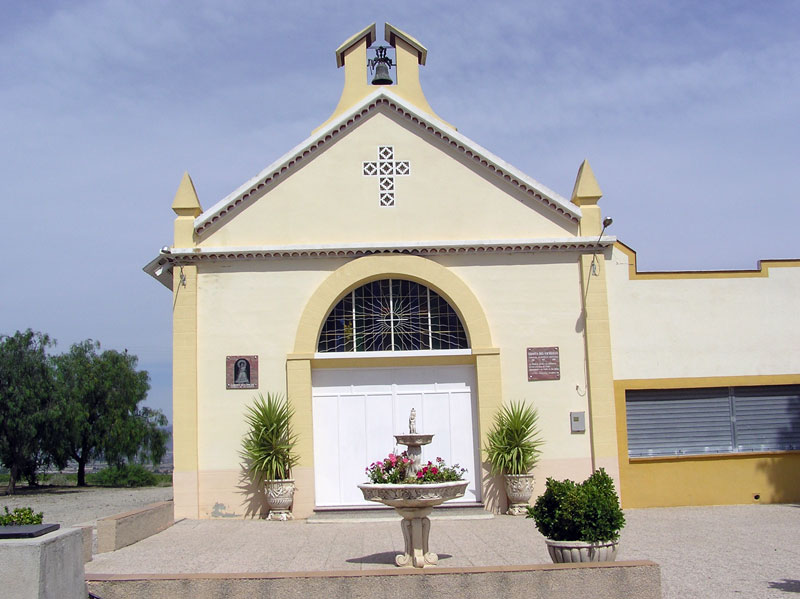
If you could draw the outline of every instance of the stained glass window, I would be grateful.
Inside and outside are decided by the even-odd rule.
[[[368,283],[350,292],[332,309],[321,331],[318,346],[318,352],[409,351],[467,349],[469,345],[460,319],[448,302],[432,290],[415,282],[401,279],[385,279]]]

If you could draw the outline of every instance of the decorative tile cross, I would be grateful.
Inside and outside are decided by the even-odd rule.
[[[378,161],[367,161],[363,162],[363,176],[379,176],[379,196],[380,206],[395,206],[395,184],[394,177],[410,175],[410,161],[398,161],[394,160],[393,146],[378,146]]]

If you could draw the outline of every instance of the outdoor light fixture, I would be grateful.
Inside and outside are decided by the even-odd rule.
[[[613,220],[609,215],[603,219],[602,224],[603,225],[597,241],[598,245],[607,227],[613,224]],[[591,266],[591,275],[597,276],[599,275],[598,268],[597,256],[596,252],[593,256]]]

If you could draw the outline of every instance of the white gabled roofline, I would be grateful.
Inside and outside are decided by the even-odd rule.
[[[251,195],[285,173],[310,154],[315,154],[319,147],[335,137],[345,129],[359,121],[384,101],[405,113],[415,122],[426,127],[428,131],[468,154],[485,167],[508,182],[526,188],[529,194],[540,197],[551,209],[577,223],[581,216],[580,209],[570,203],[567,199],[514,167],[458,132],[442,121],[426,113],[421,112],[386,88],[380,87],[352,109],[315,134],[305,140],[197,217],[194,223],[195,231],[200,234],[203,229],[235,209]]]

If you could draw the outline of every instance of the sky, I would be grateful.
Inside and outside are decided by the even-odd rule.
[[[800,220],[800,198],[796,187],[800,158],[800,6],[795,0],[747,1],[518,1],[334,2],[90,0],[20,2],[0,0],[0,200],[2,207],[0,302],[0,335],[30,328],[54,337],[56,354],[89,337],[106,348],[134,353],[152,378],[147,404],[171,415],[171,293],[141,270],[172,239],[174,214],[169,207],[185,170],[191,174],[203,208],[211,206],[303,140],[334,111],[343,85],[343,70],[335,67],[335,48],[374,21],[380,43],[385,21],[413,36],[429,49],[420,77],[425,95],[435,112],[469,138],[568,199],[581,161],[588,158],[604,195],[600,206],[615,221],[608,231],[637,251],[639,270],[753,269],[759,260],[800,258],[796,225]]]

